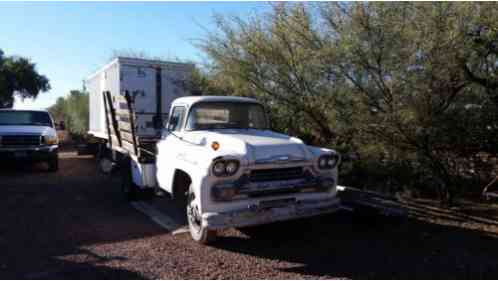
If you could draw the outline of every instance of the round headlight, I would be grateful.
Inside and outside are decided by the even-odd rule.
[[[318,161],[318,165],[320,169],[332,169],[336,167],[339,158],[338,155],[333,154],[333,155],[321,155]]]
[[[225,163],[222,161],[218,161],[220,162],[216,162],[213,167],[213,173],[217,176],[222,176],[225,172]]]
[[[328,160],[327,156],[321,156],[318,160],[318,165],[320,169],[325,169],[327,168],[327,164]]]
[[[239,167],[239,165],[238,161],[231,160],[233,161],[229,161],[226,165],[226,172],[228,175],[232,175],[236,173]]]

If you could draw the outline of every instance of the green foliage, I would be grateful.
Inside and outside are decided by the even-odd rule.
[[[496,63],[498,59],[498,26],[497,22],[498,14],[498,10],[495,3],[483,3],[479,2],[472,5],[473,13],[469,13],[466,23],[467,27],[465,35],[466,39],[465,41],[466,45],[465,50],[461,59],[467,76],[469,80],[480,85],[486,89],[488,94],[498,107],[498,64]]]
[[[289,6],[282,5],[276,6],[273,13],[245,21],[239,18],[228,20],[221,17],[216,17],[219,33],[211,33],[199,46],[214,60],[213,74],[233,89],[236,95],[256,97],[267,104],[272,114],[274,127],[288,133],[301,135],[315,143],[347,143],[354,129],[350,126],[341,126],[338,121],[351,122],[355,117],[352,113],[357,107],[356,96],[346,95],[343,90],[346,80],[342,77],[331,75],[323,63],[323,59],[326,54],[322,51],[323,38],[314,25],[310,13],[303,3]]]
[[[498,16],[496,4],[470,3],[360,3],[276,4],[270,13],[245,19],[216,17],[217,31],[208,34],[199,46],[211,59],[209,76],[211,81],[222,81],[235,95],[252,96],[264,101],[272,111],[273,125],[278,130],[299,136],[309,142],[336,148],[343,152],[356,151],[362,160],[351,171],[365,170],[376,162],[387,163],[383,170],[395,173],[387,178],[401,186],[425,174],[444,202],[451,202],[459,183],[471,174],[470,163],[476,163],[476,154],[481,152],[496,153],[495,145],[498,126],[496,110],[496,82],[498,62],[496,57]]]
[[[81,137],[85,135],[88,130],[89,122],[89,98],[88,93],[77,90],[71,90],[68,96],[58,98],[55,104],[48,109],[57,122],[64,121],[67,131],[74,137]]]
[[[41,75],[36,71],[35,64],[28,59],[20,57],[6,57],[0,48],[0,108],[4,107],[9,108],[13,106],[14,102],[14,95],[16,95],[22,99],[27,98],[36,98],[40,92],[47,92],[50,88],[49,80],[45,76]]]

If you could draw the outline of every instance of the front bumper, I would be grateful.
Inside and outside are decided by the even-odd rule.
[[[0,161],[10,160],[19,161],[47,161],[53,159],[57,155],[58,151],[58,145],[52,145],[50,146],[41,146],[19,147],[0,147]]]
[[[245,175],[235,181],[224,182],[213,185],[211,189],[211,196],[214,201],[221,202],[233,201],[234,197],[226,198],[220,195],[225,190],[235,191],[234,198],[265,197],[285,194],[289,195],[302,192],[308,189],[313,189],[313,192],[322,192],[330,190],[331,187],[335,186],[335,179],[331,177],[308,176],[304,178],[288,180],[257,182],[250,182]]]
[[[340,201],[338,197],[318,200],[297,200],[292,202],[288,202],[283,205],[270,207],[255,205],[250,205],[246,208],[228,212],[212,213],[206,213],[202,214],[202,223],[204,227],[215,230],[233,227],[244,227],[264,224],[301,218],[311,217],[319,215],[331,213],[337,211],[340,207]]]

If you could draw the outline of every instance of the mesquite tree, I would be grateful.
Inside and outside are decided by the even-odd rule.
[[[22,99],[27,98],[36,98],[40,92],[47,92],[50,88],[49,80],[45,76],[41,75],[36,71],[35,64],[28,59],[20,57],[6,57],[0,48],[0,108],[9,108],[13,106],[15,94]]]
[[[271,108],[274,124],[278,129],[299,135],[316,143],[364,152],[373,147],[391,161],[406,161],[423,174],[429,174],[444,203],[450,203],[459,187],[459,179],[472,169],[463,166],[461,159],[471,159],[479,152],[493,152],[492,143],[497,131],[496,112],[489,104],[492,98],[497,64],[495,52],[498,21],[495,5],[464,3],[330,3],[298,4],[276,4],[271,12],[246,19],[216,16],[217,29],[206,36],[199,45],[211,59],[210,76],[230,87],[234,94],[259,97]]]

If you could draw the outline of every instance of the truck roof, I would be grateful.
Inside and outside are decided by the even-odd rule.
[[[186,96],[188,97],[183,97],[175,99],[172,105],[182,104],[185,105],[190,106],[196,103],[201,102],[246,102],[259,103],[256,99],[244,97],[226,96]]]
[[[141,67],[164,67],[178,69],[185,69],[192,70],[196,66],[192,63],[175,62],[159,60],[151,59],[146,59],[126,57],[118,56],[102,67],[88,76],[85,80],[89,80],[95,77],[95,76],[116,64],[124,64],[136,66]]]

